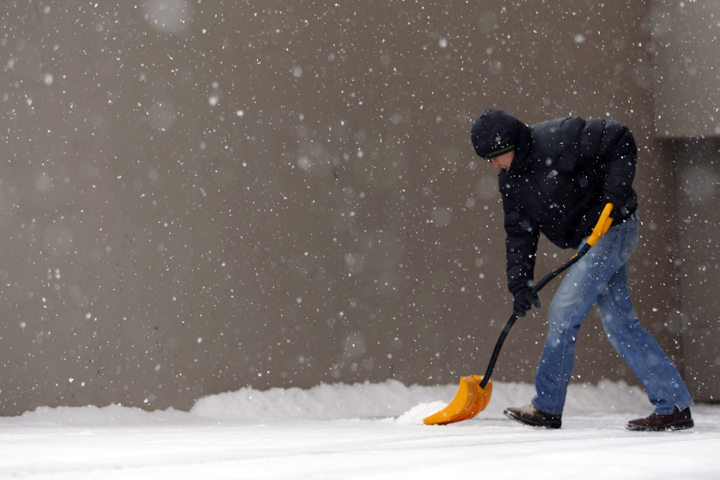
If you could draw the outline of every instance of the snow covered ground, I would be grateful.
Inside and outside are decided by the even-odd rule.
[[[619,383],[604,382],[597,386],[572,384],[561,431],[535,430],[506,420],[501,411],[507,406],[525,404],[533,394],[530,384],[495,384],[491,404],[473,420],[442,427],[420,425],[422,418],[453,398],[457,385],[437,387],[407,387],[393,380],[380,384],[322,385],[309,390],[275,389],[263,392],[249,389],[202,398],[189,413],[174,410],[150,412],[118,406],[41,409],[16,417],[0,419],[0,478],[49,479],[402,479],[490,478],[495,479],[720,479],[720,405],[697,405],[692,408],[697,428],[683,432],[641,433],[624,430],[626,421],[652,412],[642,390]]]

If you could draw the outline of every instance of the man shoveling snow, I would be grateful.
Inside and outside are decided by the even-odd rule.
[[[612,226],[589,252],[569,269],[553,299],[548,311],[549,329],[535,380],[536,393],[529,404],[520,408],[507,408],[504,413],[510,418],[530,426],[560,428],[579,330],[593,304],[597,304],[608,339],[646,389],[655,410],[649,417],[629,421],[628,430],[651,431],[688,429],[694,426],[689,407],[693,402],[676,368],[655,340],[640,324],[634,312],[629,290],[626,263],[638,244],[638,226],[637,197],[632,185],[635,174],[637,150],[633,135],[626,126],[612,120],[571,118],[553,120],[529,126],[504,111],[489,108],[476,120],[472,129],[472,142],[478,155],[490,161],[499,172],[499,187],[503,200],[508,287],[514,297],[513,313],[523,317],[533,306],[540,307],[540,299],[532,292],[536,254],[540,232],[559,247],[577,249],[583,245],[598,219],[604,204],[613,203]]]

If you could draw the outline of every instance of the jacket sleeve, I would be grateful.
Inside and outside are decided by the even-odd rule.
[[[601,175],[600,193],[603,205],[609,201],[622,204],[615,206],[624,218],[636,207],[636,195],[632,187],[636,169],[637,157],[637,147],[633,136],[628,127],[612,120],[600,119],[588,119],[586,123],[581,141],[581,153],[595,157],[599,164]]]
[[[619,139],[609,147],[604,157],[604,166],[605,172],[602,185],[603,203],[613,200],[619,201],[623,205],[615,205],[616,209],[620,209],[623,217],[627,216],[636,206],[636,196],[632,186],[636,170],[637,156],[637,147],[633,136],[628,128],[616,122],[608,121],[608,127],[618,130]]]
[[[504,221],[504,227],[506,231],[506,266],[508,289],[514,295],[524,289],[533,287],[535,261],[539,236],[539,229],[518,207],[516,203],[507,195],[503,193]]]

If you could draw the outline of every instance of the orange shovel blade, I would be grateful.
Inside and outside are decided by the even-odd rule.
[[[457,422],[473,418],[488,405],[492,391],[492,381],[491,379],[483,390],[479,385],[484,376],[471,375],[462,377],[460,383],[458,391],[455,397],[449,405],[439,412],[424,419],[425,425],[443,425]]]

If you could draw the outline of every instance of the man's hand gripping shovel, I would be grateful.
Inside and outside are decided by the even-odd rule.
[[[504,328],[496,344],[485,375],[481,376],[475,375],[465,376],[461,378],[458,392],[450,404],[442,410],[424,419],[424,423],[428,425],[444,425],[470,419],[486,408],[491,398],[492,388],[491,375],[503,344],[508,334],[518,317],[513,313]],[[553,271],[546,276],[533,288],[532,292],[537,293],[548,283],[582,258],[608,230],[614,220],[610,216],[613,206],[609,202],[605,207],[591,235],[584,246],[566,263]]]

